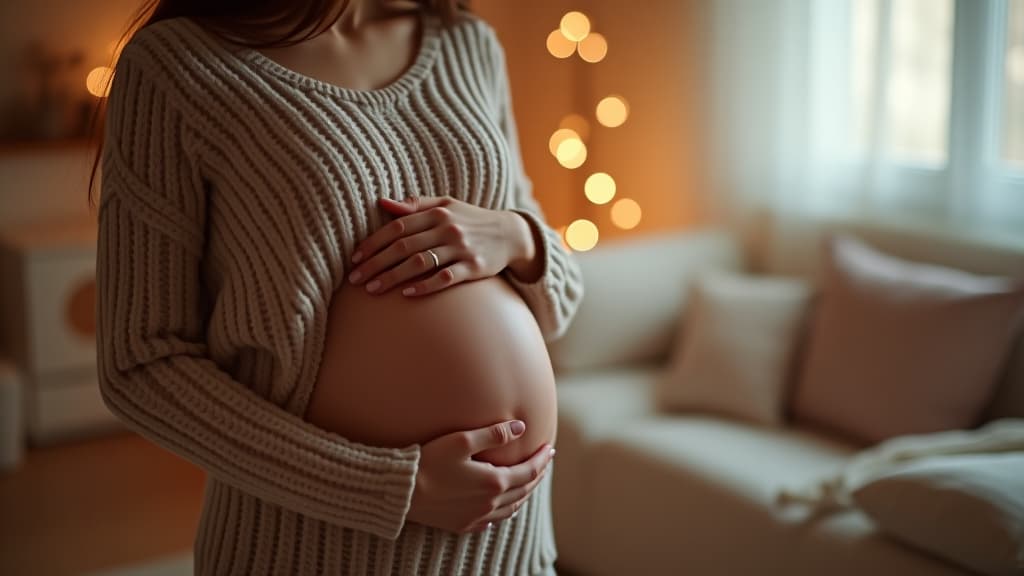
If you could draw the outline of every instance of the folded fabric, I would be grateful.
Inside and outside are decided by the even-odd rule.
[[[975,571],[992,576],[1024,575],[1024,452],[994,453],[925,457],[895,468],[876,477],[852,491],[852,501],[872,519],[882,532],[898,540]]]
[[[787,488],[780,489],[776,500],[782,505],[797,503],[809,505],[820,511],[854,506],[851,496],[853,491],[878,477],[912,461],[929,457],[971,454],[988,454],[1018,451],[1024,451],[1024,418],[1007,418],[993,421],[978,429],[949,431],[929,434],[903,436],[890,439],[857,454],[837,475],[826,478],[811,486]]]

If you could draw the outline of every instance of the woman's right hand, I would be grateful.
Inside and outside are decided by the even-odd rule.
[[[457,533],[483,530],[491,523],[503,520],[515,514],[541,480],[554,453],[554,449],[546,443],[524,462],[511,466],[499,466],[471,459],[474,454],[510,443],[525,432],[525,424],[517,419],[474,430],[450,433],[422,445],[412,501],[406,518],[411,521]]]

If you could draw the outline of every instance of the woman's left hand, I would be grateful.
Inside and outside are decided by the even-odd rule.
[[[353,253],[353,264],[359,264],[348,277],[353,284],[366,283],[367,290],[375,294],[380,294],[402,283],[432,272],[430,276],[405,288],[403,294],[420,296],[445,289],[459,283],[497,275],[517,257],[517,219],[522,218],[513,212],[487,209],[450,197],[415,197],[399,202],[384,198],[379,200],[380,206],[398,217],[360,242]],[[438,256],[437,268],[428,249]]]

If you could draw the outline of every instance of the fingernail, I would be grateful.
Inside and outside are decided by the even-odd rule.
[[[350,282],[354,283],[358,281],[362,278],[362,274],[360,271],[356,271],[351,274],[349,278]]]
[[[556,450],[555,448],[551,448],[549,453],[549,457],[552,458],[555,456]]]
[[[514,435],[518,435],[522,434],[525,430],[525,423],[519,420],[515,420],[510,424],[510,428]]]
[[[404,289],[403,289],[402,293],[407,296],[412,295],[416,293],[416,288],[414,287],[408,287]]]
[[[371,292],[375,291],[381,284],[380,280],[375,280],[366,285],[366,289]]]
[[[352,256],[352,261],[353,263],[357,263],[361,260],[363,256],[361,252],[362,251],[356,251]]]

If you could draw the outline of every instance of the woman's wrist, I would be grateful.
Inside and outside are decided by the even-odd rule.
[[[506,210],[509,224],[507,228],[511,249],[511,256],[507,267],[518,280],[527,283],[537,282],[543,270],[543,251],[539,249],[543,240],[541,233],[529,219],[514,210]]]

